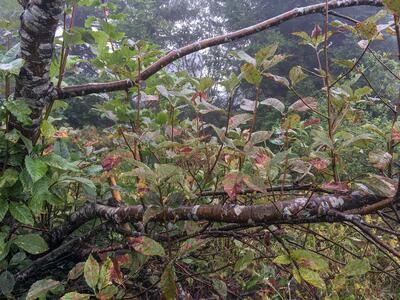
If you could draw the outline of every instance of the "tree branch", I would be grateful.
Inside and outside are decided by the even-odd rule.
[[[267,29],[278,25],[289,20],[302,16],[318,13],[323,13],[325,10],[325,3],[317,4],[293,9],[289,11],[252,26],[233,32],[204,40],[190,44],[170,52],[148,67],[136,78],[136,82],[144,81],[168,65],[177,60],[188,55],[210,47],[220,45],[244,38]],[[121,90],[125,90],[134,86],[135,82],[128,80],[123,80],[106,83],[93,83],[66,87],[58,90],[58,99],[64,99],[78,96],[82,96],[94,93],[109,92]],[[383,6],[382,0],[335,0],[328,3],[329,9],[335,9],[354,6],[368,5],[371,6]]]
[[[166,211],[155,216],[150,220],[158,222],[164,222],[165,218],[173,222],[187,220],[231,223],[242,224],[282,224],[305,223],[333,221],[328,212],[333,209],[342,212],[359,208],[376,203],[382,200],[374,195],[362,195],[357,192],[347,195],[338,195],[334,196],[320,195],[313,196],[312,198],[299,198],[262,205],[243,206],[234,204],[222,205],[206,205],[184,206],[173,209],[169,207]],[[135,221],[142,221],[144,212],[142,205],[133,205],[129,206],[113,207],[93,202],[82,207],[70,216],[69,220],[64,223],[50,232],[47,239],[51,245],[57,245],[67,236],[82,225],[91,220],[97,217],[119,224]]]

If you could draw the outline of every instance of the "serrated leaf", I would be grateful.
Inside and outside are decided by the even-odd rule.
[[[47,251],[48,250],[48,246],[45,240],[38,234],[27,234],[23,235],[18,235],[14,242],[18,247],[27,252],[34,255],[42,253]]]

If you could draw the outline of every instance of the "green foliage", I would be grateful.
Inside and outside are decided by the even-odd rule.
[[[333,32],[324,33],[316,25],[310,35],[305,31],[295,32],[296,43],[277,32],[270,32],[273,39],[268,45],[231,52],[222,58],[241,71],[224,74],[222,66],[220,76],[190,76],[188,72],[163,71],[125,91],[94,97],[93,115],[101,115],[102,127],[78,129],[65,123],[65,115],[86,124],[86,111],[93,106],[84,99],[77,105],[56,100],[51,114],[42,118],[40,136],[35,144],[15,129],[10,131],[5,125],[10,114],[26,126],[31,124],[29,103],[23,99],[10,97],[1,107],[0,155],[2,168],[0,175],[0,290],[5,297],[14,297],[14,274],[29,267],[34,260],[61,245],[52,245],[47,233],[67,220],[75,220],[71,215],[84,205],[120,194],[124,205],[140,205],[143,209],[143,222],[115,225],[118,230],[88,238],[92,253],[87,260],[70,267],[69,274],[49,274],[33,283],[26,299],[43,299],[48,295],[64,299],[113,299],[134,298],[144,290],[150,297],[175,299],[180,292],[199,289],[203,298],[226,298],[230,295],[256,294],[262,290],[267,298],[284,298],[294,292],[299,299],[310,297],[310,289],[317,297],[336,298],[379,298],[386,294],[376,288],[380,277],[371,271],[381,265],[389,270],[393,262],[375,248],[366,246],[359,233],[339,224],[318,224],[283,226],[260,226],[251,222],[237,230],[226,230],[222,224],[196,222],[196,212],[203,203],[227,207],[244,205],[275,203],[295,197],[308,198],[314,194],[301,190],[296,195],[284,192],[283,186],[308,184],[319,189],[341,193],[351,190],[366,196],[393,197],[398,185],[392,175],[398,172],[399,123],[383,110],[395,104],[397,86],[390,79],[382,79],[383,99],[375,99],[380,82],[368,82],[364,77],[383,75],[369,56],[348,75],[342,78],[337,74],[346,72],[357,61],[357,57],[330,60],[334,70],[328,74],[318,62],[323,56],[325,38],[333,42]],[[153,15],[143,12],[161,3],[157,1],[136,1],[137,15],[128,17],[114,11],[118,9],[113,3],[96,0],[68,1],[68,15],[73,4],[79,4],[79,8],[100,12],[87,17],[81,25],[57,38],[55,46],[88,47],[91,58],[68,57],[62,85],[90,82],[89,74],[75,74],[75,67],[88,66],[96,72],[96,81],[136,79],[139,73],[156,61],[164,52],[150,42],[130,40],[132,34],[143,35],[152,29]],[[335,28],[346,29],[366,40],[377,40],[384,35],[377,23],[384,14],[380,13],[353,26],[335,22]],[[0,72],[6,76],[17,75],[24,62],[16,57],[17,45],[0,57]],[[174,208],[193,207],[191,221],[173,220],[169,215]],[[80,227],[70,238],[85,234],[105,221],[96,219]],[[59,79],[60,54],[55,54],[50,75],[55,85]],[[399,243],[388,232],[383,232],[381,238],[395,250]],[[146,24],[134,32],[121,30],[140,19]],[[398,62],[378,53],[390,69],[399,70]],[[383,221],[375,215],[364,219],[374,225],[383,225]],[[389,279],[383,283],[388,291],[398,291],[398,287]],[[397,14],[398,9],[393,1],[385,1],[386,7]],[[321,78],[334,86],[320,89]],[[112,176],[117,178],[117,185],[111,187],[107,182]],[[312,70],[304,62],[305,58],[315,60]],[[281,188],[272,194],[265,191],[273,185]],[[232,3],[230,8],[237,8],[238,3]],[[301,59],[294,66],[292,59]],[[124,237],[134,229],[133,236]]]

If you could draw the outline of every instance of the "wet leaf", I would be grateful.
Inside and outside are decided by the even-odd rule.
[[[27,234],[23,235],[18,235],[14,242],[18,247],[27,252],[31,254],[39,254],[44,252],[48,250],[48,246],[45,240],[38,234]]]
[[[51,291],[61,286],[61,282],[50,279],[44,279],[42,280],[36,281],[30,288],[27,295],[26,300],[35,300],[39,298],[41,299],[45,297],[49,291]]]
[[[99,277],[100,267],[98,263],[93,257],[91,254],[85,263],[84,268],[84,275],[86,283],[93,289],[95,288],[99,280]]]

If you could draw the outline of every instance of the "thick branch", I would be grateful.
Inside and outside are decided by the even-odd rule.
[[[325,3],[321,3],[300,8],[296,8],[252,26],[233,32],[193,43],[178,49],[170,52],[151,65],[140,74],[140,77],[136,78],[136,82],[144,81],[168,65],[175,61],[192,53],[211,47],[231,42],[254,34],[275,26],[292,19],[310,14],[321,13],[325,11]],[[95,83],[66,87],[62,89],[58,90],[58,99],[64,99],[78,96],[82,96],[94,93],[109,92],[120,90],[125,90],[135,85],[131,80],[123,80],[107,83]],[[382,0],[335,0],[328,3],[329,9],[334,9],[355,6],[367,5],[372,6],[383,6]]]
[[[330,221],[328,212],[332,209],[338,211],[346,211],[359,208],[379,202],[382,199],[372,195],[367,196],[359,194],[357,191],[349,195],[325,196],[318,195],[311,198],[299,198],[262,205],[245,206],[232,204],[230,205],[205,205],[185,206],[174,209],[168,209],[166,214],[162,213],[153,217],[152,221],[164,222],[165,215],[169,220],[173,222],[183,220],[205,221],[244,224],[275,224],[298,223],[306,223],[324,221]],[[48,239],[51,244],[58,244],[67,236],[82,225],[92,219],[99,217],[120,224],[131,221],[141,221],[143,217],[143,207],[139,205],[119,207],[112,207],[96,203],[89,203],[70,216],[70,219],[50,233]]]

